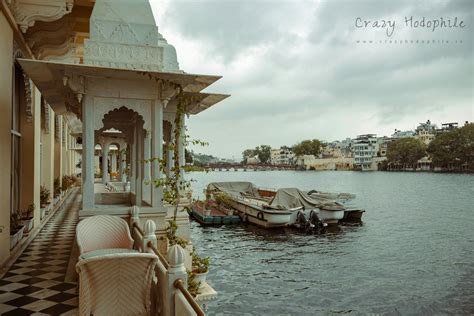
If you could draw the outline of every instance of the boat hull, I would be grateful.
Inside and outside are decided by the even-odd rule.
[[[214,207],[209,208],[207,214],[204,210],[202,202],[198,201],[198,202],[194,203],[191,209],[188,213],[197,221],[202,225],[220,225],[233,224],[237,224],[241,222],[241,218],[236,215],[227,213],[217,209]]]
[[[239,214],[244,222],[249,222],[265,228],[284,227],[290,225],[291,216],[293,212],[291,211],[286,211],[266,210],[259,206],[246,203],[242,201],[238,201],[232,200],[232,207],[236,209]]]
[[[320,209],[319,214],[320,218],[324,223],[331,224],[337,224],[340,220],[344,218],[344,210],[328,210]]]

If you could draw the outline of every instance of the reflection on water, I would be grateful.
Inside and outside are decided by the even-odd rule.
[[[209,303],[208,315],[307,315],[340,313],[359,314],[373,313],[392,314],[453,314],[474,313],[474,228],[473,198],[474,194],[474,176],[421,173],[295,172],[229,172],[195,173],[187,176],[198,180],[193,184],[194,192],[200,193],[207,183],[214,181],[251,181],[262,187],[295,186],[307,190],[314,189],[357,194],[355,204],[367,210],[363,225],[347,225],[331,228],[323,234],[308,234],[292,229],[265,230],[252,225],[205,227],[193,222],[193,243],[202,255],[212,257],[208,280],[219,293],[218,299]]]

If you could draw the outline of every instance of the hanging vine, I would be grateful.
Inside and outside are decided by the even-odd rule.
[[[163,188],[163,201],[169,203],[174,207],[173,220],[175,222],[177,217],[179,206],[181,199],[181,193],[190,189],[192,180],[186,181],[182,173],[183,171],[181,164],[181,156],[180,149],[188,144],[205,146],[209,143],[195,139],[191,140],[190,139],[186,132],[184,124],[184,117],[186,113],[188,105],[196,101],[185,97],[181,88],[179,88],[179,92],[176,97],[178,102],[174,122],[173,134],[167,148],[168,151],[172,151],[173,164],[170,168],[170,173],[165,177],[153,180],[154,186]],[[154,157],[144,162],[150,162],[158,160],[162,175],[166,173],[167,161],[164,157],[160,159],[156,157]],[[182,146],[177,145],[181,142],[183,142]]]

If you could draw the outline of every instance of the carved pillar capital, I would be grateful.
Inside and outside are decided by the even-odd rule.
[[[33,114],[33,103],[32,105],[33,98],[32,93],[33,95],[32,87],[32,83],[29,77],[25,74],[23,74],[24,80],[25,90],[25,94],[26,120],[28,123],[32,122]]]

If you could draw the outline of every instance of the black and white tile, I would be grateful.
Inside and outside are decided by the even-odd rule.
[[[78,212],[80,205],[80,197],[76,190],[44,227],[8,271],[0,280],[0,315],[77,315],[78,295],[78,286],[75,278],[67,275],[70,260],[75,260],[75,256],[70,255],[74,248],[75,230],[78,220]]]

